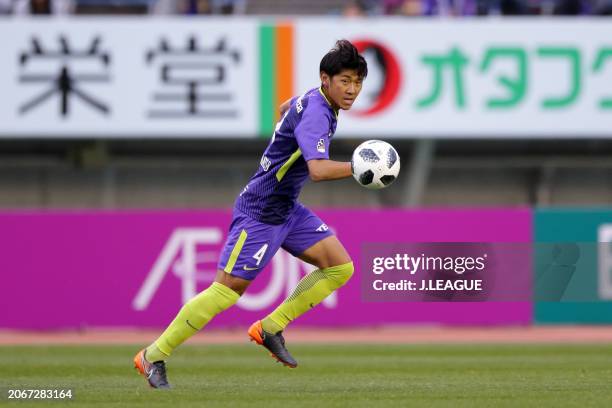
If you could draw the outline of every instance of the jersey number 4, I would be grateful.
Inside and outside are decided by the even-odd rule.
[[[264,244],[255,254],[253,257],[253,258],[257,260],[256,265],[259,266],[267,250],[268,246],[268,244]]]

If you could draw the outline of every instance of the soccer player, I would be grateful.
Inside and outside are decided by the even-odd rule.
[[[350,109],[361,90],[363,81],[367,74],[367,63],[348,40],[340,40],[320,61],[321,85],[283,103],[280,107],[281,118],[263,155],[258,169],[236,200],[228,237],[220,257],[215,282],[184,305],[174,320],[156,341],[138,353],[134,359],[135,366],[154,388],[169,388],[164,363],[176,347],[203,328],[213,317],[235,304],[251,282],[268,263],[280,247],[318,268],[303,278],[288,298],[269,315],[251,325],[247,332],[251,339],[269,350],[276,359],[288,367],[296,368],[297,362],[286,348],[282,333],[288,324],[315,306],[348,281],[354,270],[350,256],[334,234],[318,216],[296,200],[308,177],[315,182],[351,177],[351,163],[329,160],[329,146],[336,129],[339,111]]]

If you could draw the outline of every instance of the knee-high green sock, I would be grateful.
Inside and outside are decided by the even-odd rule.
[[[205,326],[214,316],[235,304],[239,300],[239,295],[228,287],[216,282],[200,293],[185,304],[172,322],[159,338],[147,348],[146,359],[152,362],[166,359],[172,352],[178,346]]]
[[[291,295],[278,307],[270,314],[262,320],[262,326],[265,331],[269,333],[276,333],[282,330],[292,321],[313,307],[317,305],[335,290],[345,284],[352,275],[354,270],[353,262],[348,263],[323,269],[318,269],[305,276],[298,284]]]

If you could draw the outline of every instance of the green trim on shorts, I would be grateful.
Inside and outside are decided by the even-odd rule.
[[[247,236],[247,232],[243,229],[241,232],[239,237],[230,255],[228,262],[224,268],[224,272],[231,273],[234,267],[240,253],[246,240]]]

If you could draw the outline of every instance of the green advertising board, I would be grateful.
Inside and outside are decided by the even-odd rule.
[[[612,210],[544,209],[537,209],[534,213],[534,235],[535,247],[534,268],[535,282],[534,323],[539,324],[612,324],[612,296],[610,296],[610,274],[608,258],[612,258],[610,243],[602,243],[610,240],[605,237],[608,231],[612,231]]]

